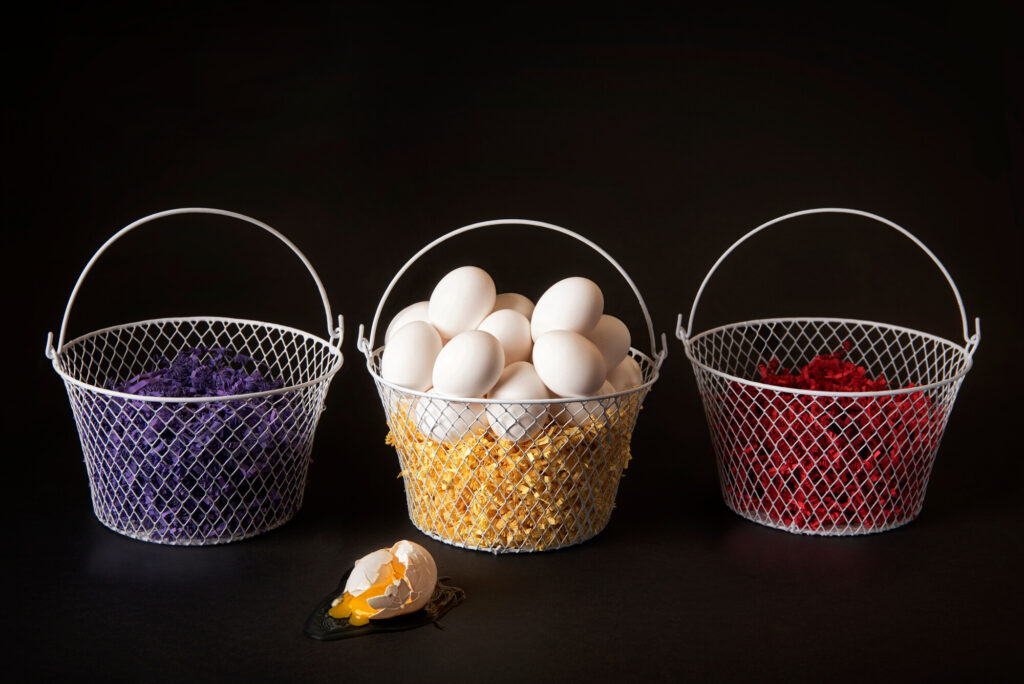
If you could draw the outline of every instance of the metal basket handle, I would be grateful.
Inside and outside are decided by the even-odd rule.
[[[877,215],[865,211],[843,208],[816,208],[795,212],[776,218],[761,225],[739,238],[719,257],[705,277],[698,290],[692,306],[686,328],[682,326],[683,314],[678,315],[676,336],[686,344],[692,335],[694,317],[701,297],[709,281],[722,262],[745,241],[771,226],[789,219],[805,215],[829,213],[854,215],[869,218],[892,228],[907,237],[929,257],[939,269],[952,290],[960,313],[966,353],[972,357],[980,341],[980,318],[975,318],[975,331],[973,335],[969,333],[966,313],[960,293],[949,273],[934,253],[915,236],[905,229],[895,223]]]
[[[53,332],[47,334],[46,353],[48,358],[53,359],[59,349],[64,348],[67,325],[70,313],[79,291],[86,277],[100,256],[117,241],[135,228],[160,218],[182,214],[208,214],[224,216],[241,220],[262,229],[275,237],[287,246],[300,260],[313,278],[321,298],[326,318],[329,339],[338,346],[341,344],[344,330],[343,317],[339,314],[337,327],[332,327],[333,316],[325,289],[316,271],[305,255],[288,239],[275,229],[260,221],[242,214],[219,209],[191,207],[173,209],[155,213],[132,222],[110,237],[95,253],[86,265],[75,284],[66,306],[61,324],[56,350],[53,345]]]
[[[630,287],[638,301],[647,327],[652,357],[659,370],[667,354],[666,335],[661,335],[662,349],[658,352],[656,346],[656,338],[651,317],[645,301],[634,282],[620,264],[608,253],[592,241],[568,229],[550,223],[524,219],[499,219],[475,223],[454,230],[436,239],[417,252],[395,275],[386,289],[376,309],[370,330],[369,340],[364,337],[364,326],[360,325],[357,345],[369,361],[373,352],[373,344],[381,314],[387,300],[396,284],[409,268],[423,255],[443,242],[464,233],[483,228],[499,226],[516,225],[532,226],[554,231],[575,239],[591,248],[607,260],[619,273]]]

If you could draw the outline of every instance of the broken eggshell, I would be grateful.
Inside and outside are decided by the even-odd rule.
[[[366,603],[378,612],[371,616],[372,620],[384,619],[413,612],[423,607],[429,599],[437,582],[437,569],[435,561],[427,550],[414,542],[403,540],[396,543],[389,549],[379,549],[357,560],[345,585],[344,592],[357,597],[372,587],[390,579],[384,593],[367,599]],[[392,567],[392,561],[396,561],[405,568],[402,576],[395,576]]]

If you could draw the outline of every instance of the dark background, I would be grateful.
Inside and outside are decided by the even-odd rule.
[[[368,5],[267,9],[248,3],[212,3],[203,8],[40,5],[5,24],[3,104],[6,328],[5,458],[7,664],[33,679],[181,681],[187,679],[432,681],[737,680],[862,680],[1011,679],[1019,675],[1022,554],[1020,410],[1021,270],[1021,55],[1012,48],[1022,15],[1011,3],[935,3],[925,12],[872,3],[660,9],[620,8],[615,17],[514,4],[463,11]],[[605,247],[633,275],[671,352],[640,420],[615,513],[601,536],[570,550],[515,557],[463,551],[427,539],[410,525],[379,402],[354,341],[395,270],[426,241],[466,223],[501,217],[536,218],[576,229]],[[95,522],[78,440],[63,389],[42,353],[47,330],[56,332],[68,293],[90,254],[116,229],[148,213],[177,206],[213,206],[247,213],[278,227],[309,255],[348,326],[345,365],[333,384],[318,435],[304,509],[288,526],[252,540],[217,548],[165,548],[118,537]],[[921,517],[904,529],[860,539],[805,538],[758,527],[729,513],[721,501],[709,441],[689,364],[671,332],[714,259],[741,233],[777,215],[815,206],[849,206],[882,214],[913,231],[938,254],[962,290],[968,315],[982,317],[985,335],[947,431]],[[955,303],[939,272],[907,240],[868,221],[840,217],[794,221],[753,240],[724,265],[705,295],[696,326],[778,315],[833,315],[883,320],[961,339]],[[324,332],[315,289],[297,261],[265,235],[225,219],[172,219],[138,230],[109,252],[86,283],[70,323],[70,335],[140,318],[203,314],[258,318]],[[302,636],[303,619],[356,557],[406,536],[425,545],[470,598],[445,620],[445,627],[324,645]],[[451,267],[471,262],[491,270],[500,287],[537,297],[548,284],[573,273],[595,278],[643,347],[642,319],[611,268],[565,238],[514,228],[472,235],[438,251],[409,273],[384,316],[419,298]]]

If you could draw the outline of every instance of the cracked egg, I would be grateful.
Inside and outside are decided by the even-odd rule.
[[[437,570],[435,561],[425,548],[409,540],[401,540],[388,549],[379,549],[357,560],[345,585],[343,595],[333,600],[328,614],[335,619],[348,619],[351,625],[365,625],[371,620],[385,619],[417,611],[425,605],[431,596],[437,583]]]

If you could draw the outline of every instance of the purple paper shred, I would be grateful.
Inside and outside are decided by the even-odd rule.
[[[301,428],[300,411],[292,408],[293,392],[249,399],[189,404],[158,403],[116,397],[104,406],[97,406],[110,430],[102,442],[107,459],[93,476],[116,499],[107,506],[115,528],[142,531],[154,541],[201,541],[256,534],[289,519],[297,510],[302,496],[311,435]],[[148,397],[208,397],[233,395],[279,389],[283,383],[269,377],[268,367],[251,357],[222,348],[194,347],[180,352],[171,360],[157,358],[154,369],[112,386],[111,390]]]

